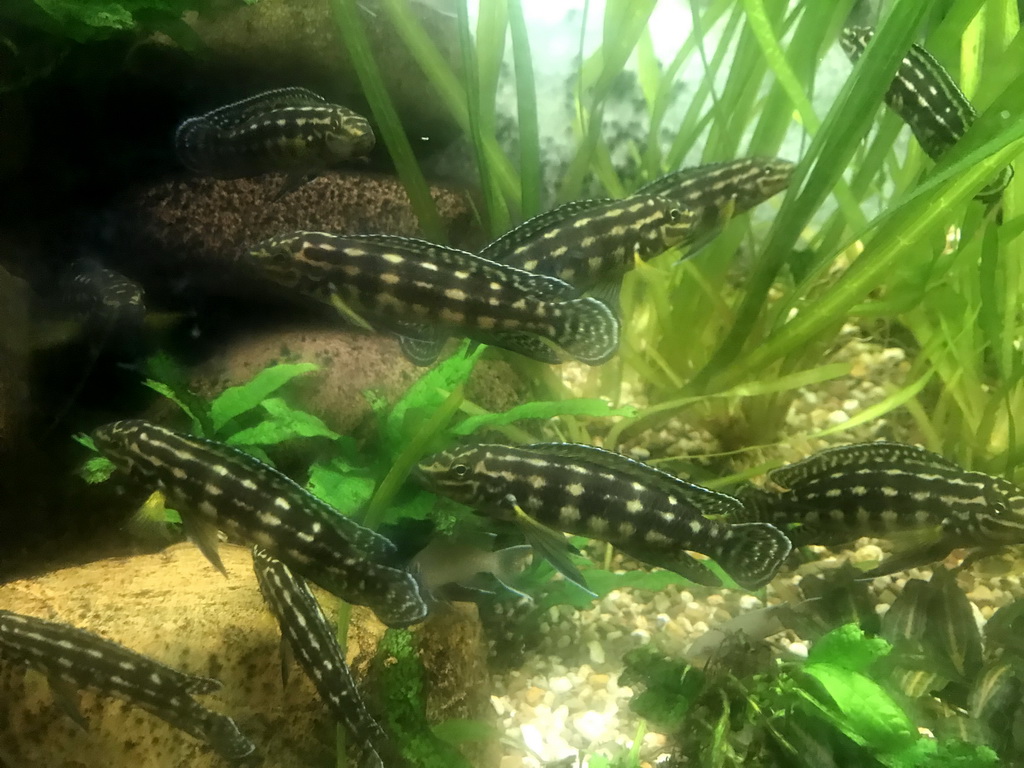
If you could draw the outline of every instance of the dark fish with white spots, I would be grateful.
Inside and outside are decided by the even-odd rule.
[[[912,445],[881,441],[830,448],[797,463],[769,471],[768,480],[784,489],[780,492],[746,488],[739,494],[746,511],[734,519],[767,521],[782,528],[798,547],[807,544],[838,545],[865,536],[885,537],[900,534],[923,546],[919,554],[940,557],[959,546],[995,546],[1024,542],[1024,492],[1010,481],[963,468],[937,454]]]
[[[366,118],[345,107],[330,103],[315,93],[304,88],[292,87],[267,91],[183,121],[175,132],[175,148],[180,162],[194,173],[224,179],[242,178],[275,172],[285,173],[287,177],[278,197],[298,187],[307,179],[344,161],[367,155],[374,148],[375,136]]]
[[[225,759],[236,760],[249,756],[256,748],[239,730],[231,718],[203,707],[192,696],[212,693],[222,687],[218,680],[185,674],[96,634],[61,623],[0,610],[0,662],[25,665],[45,675],[58,702],[72,718],[85,729],[87,724],[77,707],[76,696],[79,689],[87,689],[122,699],[148,712],[209,745]]]
[[[271,467],[233,447],[173,431],[142,420],[125,420],[102,426],[91,434],[99,451],[140,484],[162,490],[169,505],[180,513],[185,530],[215,567],[224,572],[217,550],[218,527],[247,543],[258,545],[305,577],[348,602],[371,607],[383,623],[397,628],[420,622],[428,610],[413,576],[393,563],[396,549],[390,540],[352,521]]]
[[[146,318],[145,291],[139,283],[91,258],[81,258],[73,261],[60,277],[60,294],[70,312],[92,326],[103,328],[120,326],[128,330],[141,328]]]
[[[569,357],[591,365],[603,363],[617,351],[620,326],[613,310],[594,297],[580,297],[577,290],[562,280],[521,270],[465,252],[421,240],[382,235],[340,235],[317,232],[299,232],[265,240],[250,251],[245,262],[285,289],[331,306],[364,327],[394,332],[403,338],[403,350],[417,365],[431,364],[449,335],[461,335],[510,350],[544,362],[558,363]]]
[[[350,742],[359,751],[359,768],[387,768],[405,764],[385,732],[367,709],[336,637],[336,629],[328,621],[315,597],[301,577],[296,575],[283,563],[256,545],[253,549],[254,568],[261,593],[279,625],[282,633],[282,678],[286,682],[288,649],[296,659],[337,721],[344,725]]]
[[[905,55],[885,96],[886,103],[910,128],[921,147],[930,158],[936,161],[959,141],[976,119],[977,112],[945,68],[920,45],[914,44]],[[841,46],[854,63],[862,55],[874,34],[874,29],[867,27],[850,27],[843,30],[840,40]],[[990,206],[996,205],[1014,173],[1012,166],[1008,165],[1000,171],[999,176],[979,192],[975,198]]]
[[[700,245],[714,237],[727,221],[749,210],[788,188],[795,163],[780,158],[762,157],[750,157],[724,162],[712,163],[686,168],[661,176],[638,189],[635,194],[658,195],[671,201],[682,208],[696,212],[697,220],[693,228],[690,256],[696,253]]]
[[[428,489],[483,512],[506,519],[517,519],[517,508],[544,526],[608,542],[641,561],[672,570],[701,584],[718,585],[718,578],[684,549],[710,555],[742,587],[753,590],[767,583],[790,552],[791,544],[783,533],[768,523],[729,524],[720,519],[741,507],[735,498],[698,486],[624,456],[587,445],[564,443],[544,443],[521,446],[479,443],[449,450],[424,459],[414,474]]]
[[[481,256],[522,269],[559,278],[583,291],[614,292],[625,274],[635,266],[636,259],[647,260],[673,247],[686,244],[694,233],[697,217],[694,211],[653,193],[616,200],[574,201],[533,217],[486,246],[480,252]]]

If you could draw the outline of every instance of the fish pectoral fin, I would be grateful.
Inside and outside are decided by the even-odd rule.
[[[622,278],[610,277],[602,280],[588,291],[588,295],[592,296],[603,302],[616,314],[620,314],[620,298],[622,283]],[[635,258],[639,259],[639,255]]]
[[[510,495],[504,499],[513,511],[515,521],[524,534],[527,541],[533,549],[546,558],[557,571],[588,593],[596,597],[596,594],[590,591],[582,574],[569,558],[569,552],[575,549],[565,538],[564,534],[549,528],[535,520],[519,506],[514,496]]]
[[[350,307],[344,301],[336,292],[331,292],[331,304],[339,313],[354,325],[362,329],[371,332],[376,331],[367,321]]]
[[[293,653],[289,643],[283,636],[281,639],[279,652],[280,654],[280,670],[281,674],[282,688],[286,689],[288,684],[290,669],[294,661]]]
[[[79,705],[79,691],[68,682],[56,676],[49,676],[48,681],[56,705],[73,721],[85,731],[89,729],[88,721],[82,715]]]
[[[913,548],[891,555],[884,560],[875,568],[865,571],[860,578],[866,580],[889,575],[912,568],[933,563],[943,559],[958,545],[946,539],[941,540]]]
[[[318,174],[307,169],[296,169],[288,172],[282,184],[278,190],[271,198],[271,202],[277,203],[286,196],[317,176]]]
[[[218,553],[219,537],[219,531],[215,525],[193,514],[182,514],[181,517],[183,526],[187,536],[199,549],[215,568],[227,577],[227,571]]]

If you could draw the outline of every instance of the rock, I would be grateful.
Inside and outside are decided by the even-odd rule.
[[[150,293],[185,284],[209,292],[247,298],[255,291],[264,292],[269,289],[235,264],[241,252],[266,238],[302,229],[355,234],[383,233],[406,236],[422,236],[403,186],[396,178],[353,172],[326,174],[307,183],[277,201],[272,200],[282,180],[277,175],[235,180],[193,179],[168,181],[129,191],[118,204],[105,213],[103,238],[106,261],[143,282]],[[466,196],[453,188],[434,186],[431,191],[449,233],[451,245],[474,248],[481,240]]]
[[[15,277],[0,266],[0,455],[10,450],[22,433],[29,391],[27,383],[28,367],[28,357],[31,350],[31,327],[29,313],[29,290],[26,282]]]
[[[213,13],[187,14],[185,18],[201,42],[203,57],[162,55],[149,51],[142,59],[151,65],[155,54],[172,65],[161,67],[164,79],[183,83],[183,90],[197,92],[205,102],[196,106],[197,111],[209,108],[209,94],[230,90],[238,99],[271,87],[301,85],[312,88],[326,98],[365,113],[366,101],[330,5],[320,0],[262,0],[257,3],[233,3]],[[409,137],[427,136],[442,144],[459,133],[454,120],[391,23],[381,0],[359,0],[359,16],[388,94]],[[406,4],[446,63],[457,75],[462,69],[454,1],[413,3]],[[166,38],[151,41],[147,47],[165,47]]]
[[[156,555],[106,560],[0,586],[0,606],[7,610],[66,622],[99,634],[191,674],[215,677],[224,684],[219,692],[198,697],[207,707],[229,715],[255,744],[266,765],[279,768],[333,766],[334,723],[299,667],[292,668],[287,687],[282,690],[278,626],[262,603],[247,548],[225,546],[220,550],[230,578],[217,573],[194,546],[184,543]],[[143,765],[153,768],[223,768],[224,762],[197,741],[143,711],[84,691],[80,709],[89,723],[88,732],[79,728],[55,705],[44,676],[13,664],[0,664],[0,751],[5,765],[58,767]],[[444,680],[444,685],[427,686],[428,712],[485,720],[493,716],[487,703],[484,646],[472,606],[455,606],[413,629],[429,680]],[[357,680],[363,676],[384,628],[366,608],[352,609],[347,656]],[[334,620],[338,600],[316,590],[329,619]],[[494,760],[473,765],[495,765]]]
[[[233,343],[196,369],[192,385],[202,398],[212,398],[228,387],[242,383],[275,362],[314,362],[321,369],[293,381],[291,391],[297,404],[324,420],[331,428],[342,434],[354,432],[372,412],[364,392],[371,390],[393,403],[428,369],[416,367],[405,359],[394,337],[373,335],[330,326],[304,330],[289,330],[256,334]],[[526,386],[508,363],[497,358],[479,362],[466,387],[466,398],[491,412],[505,410],[523,401]]]

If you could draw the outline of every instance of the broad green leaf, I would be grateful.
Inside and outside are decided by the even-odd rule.
[[[339,457],[324,463],[318,462],[311,467],[307,484],[307,489],[316,496],[345,515],[350,515],[364,507],[372,496],[376,481],[365,469],[354,466],[344,459]]]
[[[103,456],[96,456],[87,460],[79,469],[77,474],[89,484],[97,484],[106,481],[115,472],[116,467],[110,460]]]
[[[864,672],[872,663],[888,654],[892,647],[887,641],[881,638],[869,638],[857,624],[846,624],[821,637],[813,646],[808,656],[808,663],[826,663],[855,672]]]
[[[318,370],[318,366],[312,363],[282,363],[272,365],[258,373],[246,383],[227,388],[210,403],[210,412],[214,429],[217,433],[232,419],[259,406],[261,402],[294,378],[304,373]]]
[[[491,741],[498,736],[494,725],[483,721],[460,718],[452,718],[439,723],[432,728],[434,735],[447,743],[457,746],[465,743]]]
[[[261,407],[266,410],[270,418],[252,427],[240,430],[230,435],[224,442],[233,445],[272,445],[298,438],[322,437],[332,440],[341,439],[340,435],[332,430],[317,416],[293,408],[280,398],[267,398],[260,403]]]
[[[582,571],[588,587],[597,597],[593,597],[567,581],[553,582],[549,592],[538,602],[538,609],[542,610],[555,605],[568,605],[582,610],[592,607],[595,600],[603,598],[614,590],[627,588],[651,591],[659,591],[670,585],[688,586],[692,582],[673,572],[662,570],[653,571],[633,570],[619,573],[593,568]],[[580,562],[587,562],[581,558],[573,558]]]

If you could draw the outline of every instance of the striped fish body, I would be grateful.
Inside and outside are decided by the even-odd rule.
[[[368,154],[374,146],[375,138],[367,119],[344,107],[330,103],[316,94],[303,88],[284,88],[266,92],[185,120],[178,127],[175,136],[176,153],[183,165],[195,173],[226,179],[249,177],[271,172],[296,173],[301,176],[326,169],[342,161]]]
[[[185,674],[95,634],[65,624],[0,610],[0,661],[25,665],[47,676],[56,692],[66,689],[90,689],[106,695],[123,699],[208,744],[226,759],[238,759],[251,754],[256,747],[238,729],[231,718],[207,709],[192,698],[192,694],[208,694],[221,688],[219,681]]]
[[[638,189],[636,194],[658,195],[672,201],[681,207],[699,213],[693,239],[698,239],[715,231],[729,218],[743,213],[783,191],[788,187],[795,164],[781,158],[751,157],[724,162],[706,164],[677,171],[660,177]]]
[[[770,522],[787,530],[795,544],[842,544],[863,536],[883,536],[932,527],[960,545],[1024,542],[1024,518],[1012,512],[1022,501],[1021,491],[1004,479],[966,470],[936,454],[914,446],[887,442],[875,442],[828,449],[800,462],[771,471],[768,479],[787,490],[780,493],[750,490],[741,496],[747,510],[746,518]]]
[[[126,329],[137,329],[143,327],[146,311],[144,290],[140,284],[120,273],[105,267],[94,259],[80,258],[71,263],[60,278],[60,294],[72,313],[92,324],[104,327],[120,326]]]
[[[216,551],[218,528],[247,543],[259,545],[315,583],[348,602],[369,606],[388,626],[406,626],[421,621],[428,612],[414,577],[404,570],[389,565],[396,549],[388,539],[350,520],[271,467],[230,446],[186,435],[140,420],[125,420],[99,427],[91,434],[99,451],[137,482],[163,491],[169,506],[180,512],[187,533],[217,568],[224,570]]]
[[[914,43],[903,59],[885,96],[886,103],[910,128],[921,147],[930,158],[936,161],[958,141],[973,123],[978,114],[946,69],[921,46]],[[851,27],[843,30],[840,40],[841,46],[854,63],[861,56],[874,35],[874,29],[867,27]],[[977,194],[975,198],[989,205],[997,203],[1013,175],[1012,165],[1000,170],[999,176]]]
[[[428,347],[455,333],[548,362],[562,362],[566,355],[593,366],[611,358],[618,346],[619,324],[614,312],[603,302],[592,297],[579,297],[573,286],[553,277],[537,275],[464,252],[420,240],[382,235],[349,236],[315,232],[299,232],[265,241],[252,249],[247,258],[264,276],[288,290],[337,307],[339,302],[377,327],[423,341]]]
[[[691,550],[713,557],[741,586],[753,590],[770,580],[791,549],[787,537],[771,525],[756,523],[730,525],[716,518],[731,513],[740,506],[736,499],[689,483],[624,456],[590,446],[560,443],[520,446],[477,444],[442,452],[426,459],[418,466],[417,477],[433,491],[490,515],[507,516],[512,501],[538,522],[559,530],[606,541],[637,558],[699,581],[701,565],[682,551]]]
[[[336,637],[336,631],[328,621],[316,599],[303,580],[284,564],[258,546],[253,548],[254,568],[262,595],[280,627],[283,639],[338,722],[343,724],[353,745],[357,746],[362,758],[358,764],[363,768],[383,768],[399,765],[391,759],[386,765],[380,755],[396,755],[395,750],[382,728],[367,710]]]
[[[646,260],[671,248],[689,242],[697,220],[695,212],[653,193],[614,200],[574,201],[530,219],[485,247],[479,255],[528,271],[556,277],[569,283],[581,291],[588,291],[602,284],[617,283],[635,264],[636,257]]]

